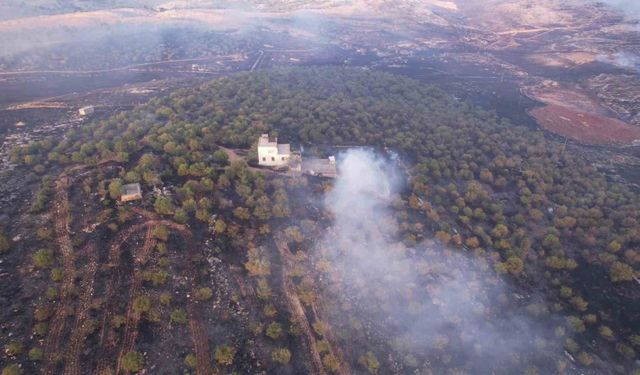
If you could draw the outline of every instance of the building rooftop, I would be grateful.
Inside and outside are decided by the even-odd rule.
[[[302,161],[301,170],[303,174],[307,174],[315,176],[320,176],[332,178],[337,178],[337,170],[334,156],[329,158],[325,159],[310,158],[312,159],[303,158]]]
[[[291,154],[290,144],[277,144],[278,138],[276,137],[271,139],[268,134],[262,134],[259,139],[258,147],[276,147],[279,155],[286,155]]]
[[[290,144],[278,144],[277,146],[279,155],[287,155],[291,153]]]
[[[126,196],[129,195],[134,195],[141,194],[141,187],[139,183],[135,183],[131,184],[127,184],[122,186],[121,193]]]
[[[258,147],[277,147],[277,136],[272,142],[268,134],[262,134],[259,139]]]

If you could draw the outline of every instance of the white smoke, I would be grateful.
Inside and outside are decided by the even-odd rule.
[[[332,267],[341,274],[340,280],[333,290],[340,290],[343,295],[336,298],[355,302],[355,306],[366,306],[358,314],[366,316],[382,336],[391,332],[398,340],[386,335],[385,341],[393,343],[401,340],[403,351],[432,354],[446,349],[456,353],[478,371],[487,371],[515,356],[534,351],[535,331],[534,322],[519,312],[508,312],[514,308],[508,299],[509,289],[503,281],[491,271],[484,259],[473,259],[456,251],[445,249],[431,242],[408,248],[397,239],[399,230],[392,206],[398,197],[400,181],[393,165],[369,151],[351,150],[341,156],[339,166],[340,176],[326,199],[326,206],[333,213],[334,223],[316,255],[330,260]],[[340,313],[335,313],[332,318],[340,320]]]
[[[640,56],[632,53],[626,52],[620,52],[612,54],[606,55],[602,55],[598,56],[598,61],[604,62],[615,66],[624,69],[631,70],[636,72],[640,72]]]

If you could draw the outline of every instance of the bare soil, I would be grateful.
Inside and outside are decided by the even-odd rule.
[[[640,140],[640,128],[615,119],[591,113],[582,112],[557,105],[548,105],[541,108],[534,109],[529,112],[538,122],[543,128],[554,133],[573,139],[584,144],[601,145],[611,144],[624,145],[630,144],[637,140]]]

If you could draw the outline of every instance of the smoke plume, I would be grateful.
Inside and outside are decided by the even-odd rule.
[[[606,55],[602,55],[598,56],[598,61],[604,62],[615,66],[623,69],[632,70],[636,72],[640,72],[640,57],[632,53],[624,52],[613,53],[615,54]]]
[[[557,356],[558,350],[553,341],[544,339],[537,324],[516,307],[512,300],[514,294],[503,280],[493,272],[482,258],[471,258],[456,250],[452,251],[428,241],[413,248],[407,248],[398,239],[399,226],[392,207],[396,204],[401,181],[392,164],[369,151],[351,149],[340,157],[340,176],[326,199],[326,206],[334,214],[334,223],[317,255],[328,259],[341,274],[339,284],[332,289],[341,294],[336,298],[361,307],[357,315],[365,320],[365,326],[372,327],[373,334],[396,350],[398,355],[409,353],[435,369],[439,367],[434,358],[444,358],[457,364],[464,364],[478,373],[484,373],[500,366],[503,370],[512,366],[522,369],[528,363],[527,354],[540,350],[543,345]],[[520,297],[534,305],[534,297]],[[339,320],[341,314],[333,314],[332,319]],[[547,358],[547,363],[555,364]]]

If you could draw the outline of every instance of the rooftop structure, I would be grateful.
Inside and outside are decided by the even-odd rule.
[[[288,165],[291,155],[291,151],[290,144],[278,144],[277,138],[271,140],[268,134],[262,134],[258,143],[258,159],[259,165],[264,166],[279,167]]]
[[[330,156],[329,158],[325,159],[314,158],[310,159],[303,158],[301,165],[301,172],[308,175],[325,177],[332,178],[337,178],[337,172],[336,161],[334,156]]]
[[[127,202],[142,199],[141,187],[139,183],[135,183],[131,184],[123,185],[121,189],[121,193],[120,202]]]

